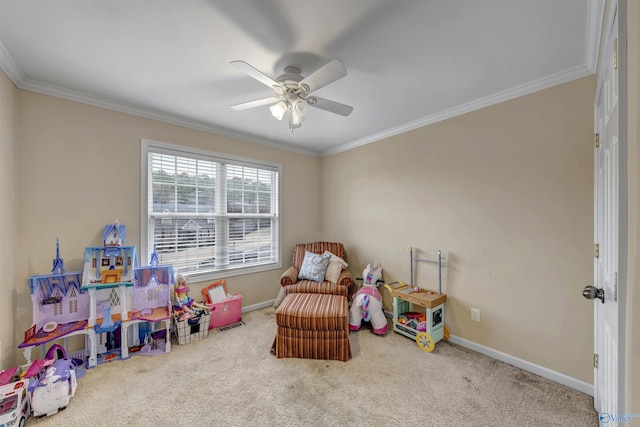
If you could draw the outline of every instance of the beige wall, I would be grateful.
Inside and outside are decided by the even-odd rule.
[[[17,140],[16,131],[17,98],[18,94],[16,87],[0,69],[0,215],[0,271],[2,275],[0,282],[0,369],[5,369],[14,363],[17,344],[13,330],[13,324],[17,309],[16,290],[16,273],[15,258],[16,236],[16,172],[15,165]]]
[[[418,256],[426,258],[439,249],[446,253],[445,288],[448,299],[445,320],[452,334],[589,383],[593,382],[593,305],[580,295],[583,288],[592,281],[593,258],[593,103],[596,78],[587,77],[322,159],[323,231],[326,238],[342,240],[348,249],[350,266],[355,274],[375,259],[382,263],[385,281],[410,281],[408,246],[418,248]],[[416,284],[437,290],[433,264],[418,264]],[[470,306],[481,309],[481,323],[470,321]],[[385,296],[386,309],[391,309],[389,296]]]
[[[636,1],[627,1],[628,85],[628,190],[629,198],[628,202],[629,248],[628,257],[626,339],[627,343],[626,354],[626,405],[625,409],[627,413],[637,413],[640,406],[640,327],[637,320],[640,316],[640,248],[638,244],[640,240],[640,175],[637,170],[640,165],[640,3]]]
[[[50,271],[57,236],[68,270],[79,270],[84,247],[99,243],[102,226],[116,218],[128,226],[128,243],[139,245],[140,163],[140,137],[281,163],[283,167],[283,267],[287,266],[294,243],[321,237],[346,243],[353,273],[357,276],[367,262],[381,260],[387,280],[408,280],[408,246],[414,246],[422,256],[441,248],[447,256],[444,291],[448,294],[446,321],[455,335],[591,383],[592,321],[591,305],[581,300],[580,291],[591,279],[593,153],[591,148],[594,78],[586,78],[465,115],[320,160],[305,156],[20,90],[0,72],[0,197],[10,201],[18,195],[17,204],[0,205],[0,219],[5,225],[0,243],[0,266],[6,281],[0,281],[0,293],[13,297],[0,299],[0,338],[3,348],[2,369],[21,359],[14,350],[32,319],[26,278]],[[272,299],[277,291],[278,271],[228,278],[229,287],[245,295],[244,306]],[[628,373],[638,380],[640,368],[632,360],[640,341],[630,339],[634,328],[628,328]],[[432,265],[418,265],[418,285],[431,287],[435,279]],[[628,321],[640,310],[630,267]],[[630,203],[630,217],[638,221],[638,173],[631,177],[635,204]],[[481,308],[482,323],[470,322],[469,307]],[[640,396],[637,380],[628,382],[628,398]],[[630,251],[630,266],[640,267],[640,256]],[[110,189],[97,191],[97,182],[111,182]],[[194,294],[203,284],[192,284]]]
[[[17,148],[18,204],[18,243],[16,247],[18,294],[15,333],[18,337],[31,325],[32,313],[26,280],[32,275],[49,273],[55,253],[56,238],[60,239],[61,256],[65,259],[67,271],[81,270],[84,247],[100,245],[103,226],[117,219],[127,226],[127,243],[138,246],[140,242],[140,139],[144,138],[278,163],[282,164],[282,206],[283,266],[289,266],[294,244],[302,240],[314,240],[320,237],[319,178],[320,159],[215,135],[21,90],[18,94],[18,133],[20,142]],[[243,306],[260,303],[274,298],[279,288],[278,280],[282,269],[267,272],[227,278],[228,289],[244,295]],[[190,283],[192,297],[197,298],[204,283]],[[7,335],[4,321],[0,331]]]

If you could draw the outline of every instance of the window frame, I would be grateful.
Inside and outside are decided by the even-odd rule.
[[[278,173],[277,204],[276,223],[277,227],[276,236],[277,241],[276,260],[268,263],[240,267],[236,266],[211,272],[198,273],[180,272],[185,276],[196,282],[203,282],[221,279],[226,277],[243,275],[273,270],[282,269],[282,164],[237,156],[190,147],[145,139],[141,139],[141,205],[140,228],[140,252],[143,263],[147,262],[152,250],[149,233],[149,157],[150,153],[163,153],[171,155],[241,166],[272,170]],[[223,215],[229,218],[238,217],[227,212]]]

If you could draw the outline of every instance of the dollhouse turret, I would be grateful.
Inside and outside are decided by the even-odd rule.
[[[65,270],[64,261],[60,256],[59,247],[59,241],[60,240],[56,239],[56,258],[52,260],[53,267],[52,268],[51,273],[53,274],[57,274],[61,275],[65,274]]]
[[[117,219],[111,224],[105,225],[103,235],[103,241],[105,247],[110,246],[121,246],[124,244],[126,235],[126,226],[120,224]]]

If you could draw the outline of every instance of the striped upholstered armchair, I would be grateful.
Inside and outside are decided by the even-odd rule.
[[[342,243],[332,242],[313,242],[315,243],[297,244],[294,250],[292,264],[282,275],[280,279],[280,283],[285,289],[286,294],[297,293],[311,293],[341,295],[347,297],[350,288],[353,284],[353,278],[347,267],[345,250]],[[326,273],[323,277],[322,281],[311,280],[301,273],[306,253],[310,252],[314,254],[323,255],[326,251],[331,252],[332,256],[327,266]]]

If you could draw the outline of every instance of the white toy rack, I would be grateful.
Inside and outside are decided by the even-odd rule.
[[[410,284],[413,289],[414,285],[414,262],[423,262],[430,263],[438,265],[438,294],[442,294],[442,271],[445,267],[444,263],[445,259],[442,255],[441,249],[436,252],[437,258],[436,260],[429,259],[419,258],[414,257],[414,250],[411,246],[407,249],[410,253]]]

